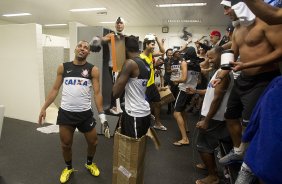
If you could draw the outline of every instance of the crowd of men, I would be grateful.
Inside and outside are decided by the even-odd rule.
[[[206,177],[196,180],[196,184],[216,184],[220,182],[215,155],[220,139],[230,136],[232,140],[233,148],[230,152],[219,159],[219,163],[223,166],[227,166],[236,162],[242,163],[235,184],[247,184],[257,182],[269,184],[282,183],[282,179],[279,174],[282,170],[282,150],[279,146],[282,141],[281,131],[282,113],[280,106],[282,97],[282,80],[279,65],[282,60],[282,10],[274,6],[281,6],[281,1],[270,1],[271,6],[261,0],[222,0],[220,4],[225,15],[231,19],[232,24],[228,26],[224,36],[217,30],[213,30],[210,34],[210,40],[196,40],[193,46],[188,46],[188,42],[179,50],[165,48],[164,41],[154,34],[148,34],[143,41],[143,46],[140,50],[138,37],[125,35],[126,59],[122,68],[113,85],[111,110],[112,114],[121,114],[121,133],[130,137],[139,138],[146,134],[149,127],[151,126],[158,130],[167,131],[166,127],[161,123],[161,100],[159,91],[165,90],[164,86],[168,86],[175,98],[174,102],[168,104],[168,114],[173,114],[181,135],[181,139],[174,142],[175,146],[189,145],[187,122],[187,110],[192,110],[200,111],[200,117],[196,125],[198,131],[195,148],[199,153],[202,163],[196,164],[197,168],[205,169],[209,172]],[[73,61],[59,65],[57,72],[57,79],[42,108],[39,117],[39,124],[45,117],[47,108],[54,100],[63,84],[62,101],[58,116],[57,123],[60,128],[60,135],[62,151],[66,166],[61,175],[60,182],[65,184],[74,171],[72,164],[72,147],[73,135],[76,128],[84,134],[88,145],[86,162],[85,166],[93,176],[99,176],[100,172],[96,164],[91,163],[95,154],[97,142],[97,135],[91,107],[91,88],[94,92],[94,97],[100,120],[103,125],[105,135],[109,138],[109,127],[104,113],[102,96],[100,92],[99,69],[85,60],[90,53],[90,44],[86,41],[80,41],[75,49],[75,57]],[[124,20],[119,17],[116,22],[116,33],[110,33],[102,38],[102,44],[110,44],[111,35],[123,36]],[[235,59],[229,62],[233,66],[229,69],[221,69],[221,55],[227,50],[232,50]],[[114,101],[118,98],[123,98],[125,106],[122,111],[117,109]],[[160,76],[164,73],[163,84],[159,86],[155,83],[156,75]],[[113,65],[109,64],[110,74]],[[153,118],[155,123],[150,124]],[[155,50],[157,44],[159,48]]]

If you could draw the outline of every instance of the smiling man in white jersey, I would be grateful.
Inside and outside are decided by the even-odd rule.
[[[84,134],[88,145],[87,152],[87,161],[85,165],[86,169],[94,176],[99,176],[100,172],[97,166],[92,161],[96,151],[97,139],[97,135],[95,127],[96,122],[93,116],[91,100],[92,87],[94,91],[94,98],[101,122],[104,126],[107,125],[106,118],[103,109],[103,99],[100,91],[99,72],[98,68],[87,62],[86,59],[90,52],[90,44],[86,41],[80,41],[75,49],[75,57],[73,61],[61,64],[58,68],[56,81],[43,106],[40,113],[38,123],[42,124],[46,116],[46,109],[55,99],[62,84],[63,85],[61,106],[58,113],[57,122],[59,126],[59,132],[61,141],[61,145],[64,159],[67,166],[63,171],[60,177],[60,183],[66,183],[69,179],[70,175],[74,172],[72,165],[72,145],[74,132],[76,128]],[[109,135],[109,131],[107,131],[107,135]]]

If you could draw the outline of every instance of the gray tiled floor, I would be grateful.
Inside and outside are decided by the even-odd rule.
[[[2,138],[0,142],[0,177],[0,184],[4,183],[9,184],[52,184],[59,183],[59,176],[61,171],[65,166],[61,155],[60,144],[58,134],[52,134],[48,135],[36,131],[37,124],[6,118],[5,118],[3,127]],[[146,159],[145,184],[188,184],[195,183],[196,178],[203,177],[203,173],[197,170],[193,167],[198,159],[198,153],[192,150],[192,145],[180,147],[176,147],[171,144],[175,141],[179,139],[180,135],[175,121],[171,115],[163,115],[163,124],[169,128],[167,132],[157,131],[162,145],[160,150],[155,150],[153,143],[148,140]],[[101,175],[96,178],[90,176],[83,166],[86,158],[86,143],[82,134],[76,133],[74,137],[73,150],[73,162],[74,168],[78,170],[68,183],[75,184],[88,184],[93,183],[106,184],[110,184],[112,176],[113,138],[106,140],[103,136],[99,136],[99,141],[95,159],[94,159],[101,171]],[[189,124],[190,130],[189,136],[192,144],[193,127],[198,117],[191,115]]]

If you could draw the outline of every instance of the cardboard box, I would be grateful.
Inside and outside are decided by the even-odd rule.
[[[166,86],[166,88],[165,86],[166,90],[160,91],[159,92],[161,99],[161,105],[167,104],[174,101],[175,99],[170,89]]]
[[[113,173],[112,184],[144,184],[144,178],[145,160],[146,148],[147,136],[145,135],[138,139],[133,138],[123,135],[118,132],[116,132],[114,136],[114,145],[113,168]]]

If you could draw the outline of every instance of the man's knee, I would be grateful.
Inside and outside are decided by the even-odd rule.
[[[66,151],[71,150],[72,146],[72,142],[71,141],[67,142],[69,141],[62,141],[61,144],[62,149]]]

